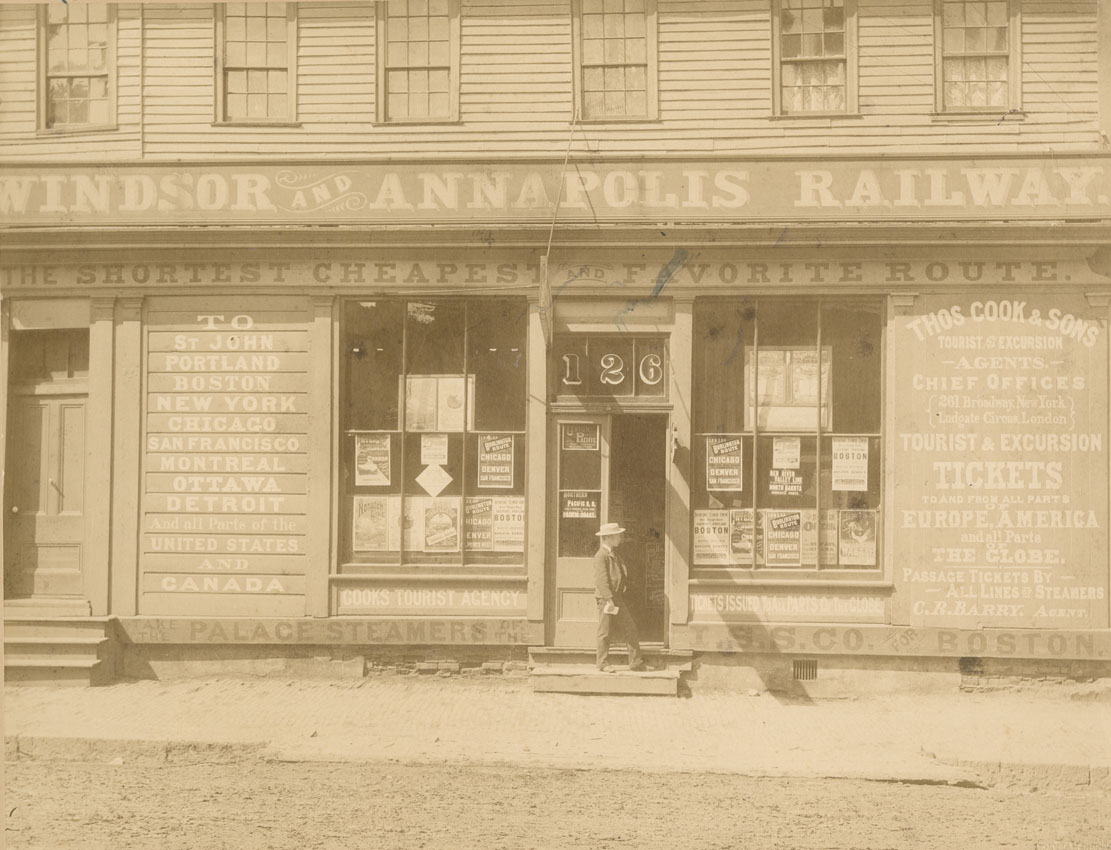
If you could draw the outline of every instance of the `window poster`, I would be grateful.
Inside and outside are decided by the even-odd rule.
[[[488,497],[466,497],[464,505],[464,543],[467,551],[493,551],[493,499]]]
[[[562,432],[562,450],[569,451],[598,451],[600,447],[599,425],[590,423],[566,423],[561,426]]]
[[[801,348],[790,351],[790,366],[789,370],[791,399],[793,404],[817,407],[819,386],[818,377],[818,353],[816,349],[808,349]],[[822,365],[823,378],[828,379],[829,362],[827,358]]]
[[[753,566],[754,528],[752,509],[735,509],[729,511],[730,529],[730,554],[732,562],[739,566]]]
[[[837,491],[868,491],[868,481],[869,441],[867,437],[832,437],[832,490]]]
[[[819,540],[818,510],[800,510],[801,519],[800,542],[800,552],[802,564],[811,565],[818,563]]]
[[[764,513],[765,526],[764,535],[766,551],[766,564],[769,568],[780,567],[801,567],[801,511],[775,511],[769,510]]]
[[[355,496],[353,501],[352,544],[353,551],[362,552],[385,551],[398,551],[401,547],[400,496]]]
[[[404,377],[405,424],[406,430],[419,432],[424,431],[463,432],[465,418],[467,427],[473,426],[474,402],[474,376],[452,375],[409,375]]]
[[[693,560],[695,565],[711,565],[728,566],[730,562],[730,518],[728,510],[694,510],[694,536],[693,543],[694,553]]]
[[[525,496],[498,496],[492,498],[493,506],[492,535],[494,552],[523,552],[525,536]]]
[[[722,491],[743,491],[743,463],[742,442],[739,436],[710,435],[706,437],[706,473],[707,489]]]
[[[839,552],[840,566],[875,566],[877,553],[876,539],[877,510],[840,510]]]
[[[437,426],[438,430],[457,432],[464,430],[464,414],[466,398],[464,376],[440,376],[438,380],[437,409]]]
[[[758,397],[761,406],[784,406],[788,400],[788,384],[787,375],[788,351],[780,349],[761,349],[758,360],[758,380],[759,384]],[[750,377],[752,367],[751,349],[746,349],[746,385],[753,386]]]
[[[839,560],[838,555],[838,535],[839,511],[835,509],[827,509],[820,512],[818,545],[819,549],[820,563],[827,565],[837,565]]]
[[[801,496],[803,489],[803,477],[799,471],[801,460],[801,437],[773,437],[773,458],[772,467],[769,471],[768,493],[773,496]]]
[[[514,481],[514,435],[502,435],[480,434],[476,437],[478,441],[477,464],[477,486],[481,488],[512,488]]]
[[[424,376],[410,375],[405,380],[405,428],[410,431],[437,431],[437,414],[438,382],[436,376]]]
[[[404,509],[402,527],[402,540],[404,551],[423,551],[425,506],[433,500],[429,497],[413,496],[406,496],[404,500]]]
[[[832,361],[832,346],[822,346],[820,377],[819,381],[819,355],[816,347],[798,346],[794,347],[761,348],[757,362],[758,376],[753,375],[752,348],[745,348],[746,409],[745,414],[746,428],[752,428],[754,399],[752,390],[755,376],[758,383],[759,413],[759,425],[761,429],[809,430],[815,428],[820,397],[821,403],[821,428],[829,428],[830,398],[830,365]]]
[[[560,515],[562,519],[584,519],[597,520],[599,516],[600,500],[600,491],[561,491],[561,500]]]
[[[801,456],[801,437],[773,437],[773,467],[777,469],[799,469]]]
[[[391,434],[382,434],[359,433],[354,435],[355,441],[355,470],[356,486],[385,486],[391,484]]]
[[[430,553],[443,552],[458,552],[460,548],[460,507],[458,498],[432,498],[425,501],[423,513],[423,551]]]
[[[421,465],[427,465],[437,464],[445,466],[448,462],[448,436],[447,433],[421,434]]]

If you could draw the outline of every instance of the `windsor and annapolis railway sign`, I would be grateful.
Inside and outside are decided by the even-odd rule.
[[[446,224],[550,224],[557,202],[562,223],[620,222],[859,221],[1046,219],[1083,219],[1111,217],[1111,157],[1054,156],[1045,158],[758,160],[573,160],[565,173],[558,162],[425,162],[269,164],[255,162],[184,165],[143,163],[72,166],[43,164],[0,167],[0,227],[43,225],[212,224]]]

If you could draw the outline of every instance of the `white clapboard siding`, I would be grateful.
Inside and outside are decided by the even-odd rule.
[[[37,16],[35,6],[0,4],[0,162],[56,158],[87,161],[132,159],[139,156],[141,98],[139,88],[139,64],[141,30],[139,5],[134,4],[117,5],[116,62],[116,129],[108,132],[44,133],[38,129],[36,45]]]
[[[573,150],[615,155],[714,153],[757,156],[762,154],[1027,153],[1098,150],[1097,0],[1022,0],[1022,114],[1004,119],[935,116],[933,0],[858,0],[858,115],[828,118],[772,116],[771,0],[658,0],[658,120],[581,124],[574,134]],[[395,125],[376,123],[375,12],[370,1],[301,4],[298,24],[297,125],[270,127],[223,127],[215,124],[214,23],[210,4],[145,5],[145,53],[140,100],[137,69],[137,6],[120,6],[120,133],[80,138],[80,149],[92,157],[138,157],[134,126],[143,105],[142,154],[153,160],[233,158],[320,158],[398,156],[561,156],[567,144],[573,107],[571,1],[461,0],[459,122]],[[34,133],[34,17],[32,7],[0,5],[0,141],[7,160],[73,157],[74,147]]]

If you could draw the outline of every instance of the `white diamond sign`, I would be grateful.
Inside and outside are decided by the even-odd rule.
[[[438,496],[448,484],[452,482],[452,478],[439,464],[433,464],[426,467],[416,478],[417,483],[432,497]]]

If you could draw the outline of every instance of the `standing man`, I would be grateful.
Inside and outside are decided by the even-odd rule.
[[[614,669],[608,662],[611,629],[616,621],[628,647],[630,670],[639,671],[647,669],[641,655],[636,626],[624,599],[624,593],[627,587],[627,569],[615,550],[621,543],[625,529],[612,521],[602,525],[596,534],[600,539],[600,546],[594,557],[595,594],[599,614],[596,663],[599,670],[612,673]]]

